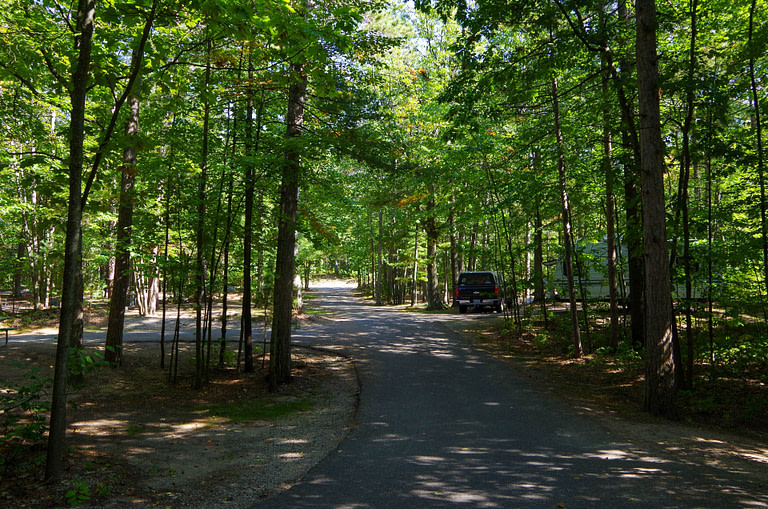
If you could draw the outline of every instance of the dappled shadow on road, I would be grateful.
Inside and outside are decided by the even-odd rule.
[[[367,472],[364,476],[338,470],[335,475],[321,468],[316,476],[311,472],[304,482],[310,487],[289,492],[281,499],[284,507],[444,507],[456,504],[465,507],[607,507],[640,506],[665,507],[766,507],[768,498],[732,477],[713,470],[697,472],[693,480],[686,471],[686,466],[637,450],[627,449],[627,444],[607,442],[606,446],[578,452],[565,452],[559,448],[536,446],[513,439],[468,440],[467,435],[475,433],[478,423],[465,423],[466,433],[458,432],[450,438],[456,445],[433,449],[431,439],[419,434],[392,433],[387,422],[368,423],[377,429],[361,457],[356,447],[347,453],[345,444],[338,461],[354,466],[355,471]],[[324,503],[342,500],[343,504]],[[424,448],[425,452],[407,453]],[[311,488],[323,486],[320,492]]]
[[[537,390],[522,377],[491,359],[443,326],[446,321],[492,319],[492,315],[437,315],[399,312],[388,308],[362,304],[346,289],[321,289],[312,305],[332,313],[324,326],[303,328],[293,334],[298,343],[346,352],[357,364],[362,390],[356,428],[338,451],[318,466],[293,489],[274,500],[264,502],[267,507],[524,507],[599,507],[638,506],[669,507],[768,507],[766,485],[738,476],[738,472],[704,466],[700,462],[666,454],[661,448],[651,449],[631,443],[633,438],[616,436],[597,422],[564,406],[559,400]]]
[[[635,506],[668,507],[767,507],[768,498],[749,485],[716,471],[699,471],[693,480],[685,471],[685,466],[638,451],[626,451],[626,444],[614,444],[621,449],[598,448],[580,453],[564,453],[557,449],[523,445],[514,440],[494,440],[484,446],[453,446],[423,454],[404,454],[409,450],[419,449],[423,444],[424,438],[387,432],[385,423],[377,423],[382,430],[366,451],[367,460],[340,452],[341,460],[371,475],[363,477],[342,472],[335,476],[322,469],[306,478],[309,489],[286,493],[281,503],[293,507],[446,507],[457,503],[465,507],[614,507]],[[344,504],[323,503],[327,500],[343,500]],[[310,488],[321,484],[325,489],[319,492]],[[458,445],[462,443],[461,436],[453,438]],[[327,499],[328,492],[337,494]],[[381,449],[390,449],[383,455]]]

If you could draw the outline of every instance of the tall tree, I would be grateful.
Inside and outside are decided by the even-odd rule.
[[[557,163],[561,200],[563,232],[564,262],[566,268],[570,306],[572,340],[574,349],[574,356],[578,358],[582,356],[583,351],[574,283],[574,266],[572,254],[573,248],[571,214],[571,209],[567,186],[564,146],[561,124],[561,120],[559,103],[560,99],[557,78],[552,77],[552,97],[555,132],[557,148]]]
[[[610,73],[604,53],[601,53],[602,75],[601,90],[602,88],[603,145],[605,180],[606,237],[607,249],[606,259],[609,294],[610,317],[609,334],[609,347],[615,351],[619,345],[619,302],[617,272],[617,252],[615,226],[614,172],[612,145],[612,136],[610,114],[610,102],[609,85]]]
[[[121,171],[120,194],[119,198],[116,245],[115,262],[115,279],[109,308],[108,325],[105,344],[105,360],[116,365],[120,365],[122,361],[122,350],[125,310],[130,278],[130,265],[131,231],[133,224],[133,217],[135,194],[137,150],[137,140],[139,128],[140,83],[139,79],[128,99],[129,115],[125,128],[126,144],[123,153],[123,165]]]
[[[748,45],[747,52],[749,56],[748,62],[751,97],[754,119],[754,127],[756,142],[757,168],[760,192],[760,198],[759,205],[760,211],[761,239],[763,267],[764,290],[768,296],[768,197],[766,191],[762,133],[761,113],[758,81],[756,75],[756,55],[763,50],[756,42],[755,29],[755,16],[757,8],[757,0],[751,0],[749,13],[748,30]]]
[[[673,350],[673,331],[674,323],[670,297],[671,290],[666,231],[665,196],[663,180],[664,170],[664,147],[661,134],[657,40],[657,21],[655,0],[638,0],[636,4],[637,12],[637,39],[636,44],[638,79],[638,97],[641,155],[646,307],[645,312],[645,374],[644,409],[653,414],[673,418],[677,416],[677,383]]]
[[[196,365],[194,383],[195,387],[202,386],[205,368],[203,349],[204,342],[203,315],[206,299],[206,252],[207,246],[206,224],[207,208],[206,204],[210,148],[209,142],[210,136],[211,96],[210,92],[212,65],[212,41],[206,29],[206,50],[204,74],[203,99],[203,117],[200,168],[200,173],[197,179],[197,213],[196,240],[196,260],[194,276],[195,286],[195,339]]]
[[[248,50],[248,85],[246,91],[245,148],[247,158],[245,162],[245,189],[243,249],[243,289],[241,323],[241,334],[244,350],[244,367],[246,372],[254,372],[253,353],[253,337],[251,311],[252,301],[252,279],[251,275],[252,257],[252,239],[253,211],[255,187],[255,180],[253,164],[253,156],[256,148],[253,133],[253,108],[254,104],[252,47]],[[256,129],[261,130],[260,122],[261,109]],[[263,106],[263,97],[261,102]]]
[[[427,203],[426,217],[423,222],[426,235],[427,249],[427,310],[441,310],[444,306],[442,296],[439,287],[438,264],[438,245],[440,234],[440,229],[438,225],[436,206],[434,198],[430,198]],[[433,196],[435,191],[434,186],[430,185]]]
[[[683,255],[682,260],[685,282],[685,292],[683,296],[683,306],[686,325],[687,363],[683,363],[679,341],[679,335],[676,336],[675,358],[679,384],[683,389],[690,390],[693,384],[694,345],[691,301],[692,297],[690,210],[689,188],[693,163],[691,143],[695,105],[695,92],[694,88],[696,69],[698,32],[697,28],[698,0],[690,0],[690,10],[691,30],[684,106],[686,111],[680,134],[682,141],[680,172],[678,180],[677,206],[671,250],[671,268],[676,265],[680,231],[679,227],[682,226]]]
[[[284,157],[280,195],[275,279],[273,299],[274,309],[270,347],[269,379],[271,388],[291,380],[291,328],[293,305],[293,294],[296,236],[296,217],[297,213],[302,151],[298,141],[302,135],[308,79],[305,73],[306,55],[300,55],[290,65],[290,80],[286,121],[286,148]],[[304,14],[315,5],[313,0],[304,0]]]
[[[96,7],[96,0],[80,0],[77,7],[75,41],[75,53],[70,94],[71,101],[70,122],[69,187],[67,227],[61,314],[57,344],[56,359],[45,477],[49,481],[56,481],[61,474],[65,447],[69,349],[78,301],[78,279],[82,277],[81,257],[82,253],[82,180],[84,153],[84,138],[85,110]]]

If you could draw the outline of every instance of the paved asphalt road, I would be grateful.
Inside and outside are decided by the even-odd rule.
[[[132,326],[127,324],[124,334],[124,343],[139,342],[158,342],[160,337],[161,319],[156,317],[143,318]],[[56,342],[58,335],[57,329],[51,328],[40,331],[10,333],[9,343],[23,343]],[[182,322],[180,330],[180,342],[193,342],[195,338],[194,320],[187,319]],[[106,336],[105,330],[99,331],[85,331],[83,337],[83,343],[90,346],[103,344]],[[170,342],[174,334],[175,314],[166,320],[166,342]],[[228,337],[236,341],[239,334],[239,328],[228,327]],[[262,331],[258,329],[254,329],[254,338]],[[4,335],[1,340],[4,341]]]
[[[475,349],[441,323],[447,320],[492,320],[494,315],[428,315],[366,305],[353,297],[350,288],[322,288],[312,305],[334,312],[332,321],[294,331],[295,343],[342,350],[353,359],[359,372],[361,391],[355,427],[337,449],[316,466],[290,490],[260,503],[255,508],[328,508],[351,509],[374,508],[505,508],[528,507],[562,508],[679,507],[768,507],[766,491],[733,474],[688,464],[641,449],[531,385],[512,368]]]

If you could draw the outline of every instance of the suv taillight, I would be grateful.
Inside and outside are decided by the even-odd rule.
[[[496,295],[498,296],[499,294],[499,289],[500,288],[496,287],[494,289]]]

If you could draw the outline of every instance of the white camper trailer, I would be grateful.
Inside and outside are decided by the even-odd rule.
[[[609,300],[609,294],[607,259],[608,247],[606,241],[590,243],[581,243],[574,247],[573,263],[576,273],[574,279],[574,284],[578,300],[582,299],[582,289],[589,300]],[[626,247],[622,246],[617,252],[617,275],[619,299],[625,301],[629,293],[629,282],[627,266],[628,253]],[[560,255],[558,259],[555,268],[553,280],[554,289],[553,293],[556,300],[568,300],[568,284],[564,256]]]
[[[582,299],[582,289],[588,300],[609,300],[609,292],[607,262],[608,245],[606,241],[600,242],[580,243],[575,246],[573,262],[576,273],[574,279],[574,285],[578,300]],[[696,256],[706,244],[702,241],[694,241],[692,245],[693,257],[692,270],[694,274],[692,289],[692,299],[705,299],[708,294],[704,271],[700,270],[699,264],[695,260],[702,257]],[[628,253],[626,246],[621,245],[617,252],[617,280],[619,301],[628,301],[630,289],[627,265]],[[568,286],[563,255],[558,257],[553,277],[554,297],[558,300],[568,300]],[[672,290],[673,297],[677,300],[685,298],[685,282],[681,277],[673,279]],[[676,265],[678,273],[682,274],[683,264],[680,247]]]

